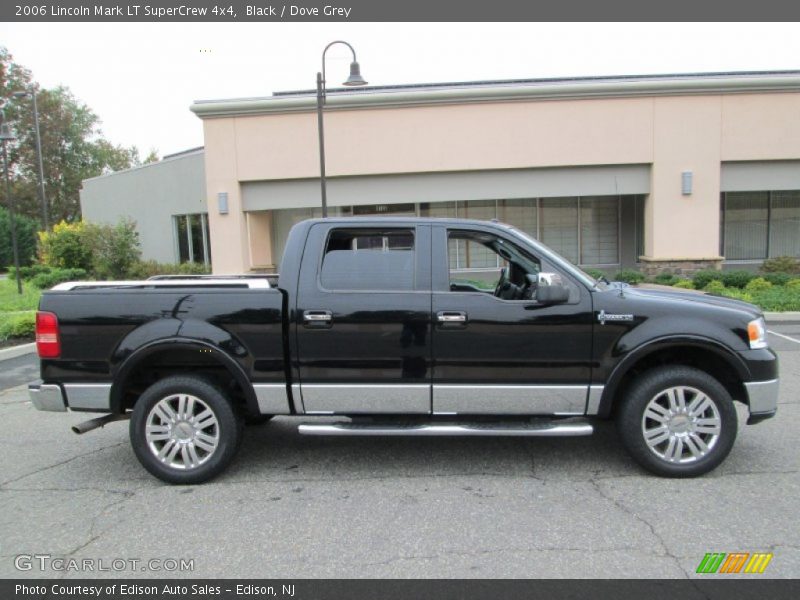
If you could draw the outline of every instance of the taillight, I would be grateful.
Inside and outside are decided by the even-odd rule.
[[[61,352],[58,320],[56,315],[50,312],[38,311],[36,315],[36,343],[38,356],[41,358],[58,358]]]

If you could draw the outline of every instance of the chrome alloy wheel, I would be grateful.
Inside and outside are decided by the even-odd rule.
[[[187,470],[197,468],[208,460],[214,453],[219,445],[220,437],[219,425],[215,414],[204,401],[195,396],[186,394],[172,394],[158,401],[149,412],[146,423],[145,436],[150,451],[165,465],[174,469]]]
[[[716,444],[721,432],[721,417],[716,405],[705,393],[695,387],[677,386],[665,389],[654,396],[646,406],[641,423],[642,432],[647,445],[654,454],[666,462],[683,464],[696,462],[708,454]]]

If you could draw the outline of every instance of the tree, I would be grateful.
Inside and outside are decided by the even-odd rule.
[[[158,150],[152,147],[149,153],[142,162],[142,164],[150,164],[159,161]]]
[[[19,213],[41,220],[41,207],[37,196],[38,166],[36,155],[34,124],[30,98],[13,98],[13,92],[28,89],[37,93],[46,195],[49,207],[50,222],[74,221],[80,218],[79,192],[82,180],[139,164],[139,150],[115,145],[103,138],[98,116],[85,104],[76,98],[67,87],[62,86],[52,89],[43,89],[34,81],[30,71],[14,62],[12,56],[6,48],[0,47],[0,101],[5,102],[6,119],[17,136],[17,140],[9,145],[9,158],[14,180],[13,189]]]

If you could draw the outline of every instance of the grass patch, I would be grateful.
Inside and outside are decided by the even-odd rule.
[[[35,326],[35,314],[42,292],[27,282],[23,282],[23,295],[18,294],[15,279],[0,280],[0,342],[13,338],[33,338]]]
[[[23,282],[23,295],[18,294],[16,282],[14,279],[0,280],[0,313],[27,311],[31,310],[35,311],[38,307],[41,291],[27,282]]]

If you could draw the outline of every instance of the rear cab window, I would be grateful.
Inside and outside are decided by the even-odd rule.
[[[415,288],[416,258],[415,230],[408,228],[368,229],[354,228],[334,229],[330,232],[325,246],[320,273],[320,284],[323,289],[334,291],[413,291]]]

